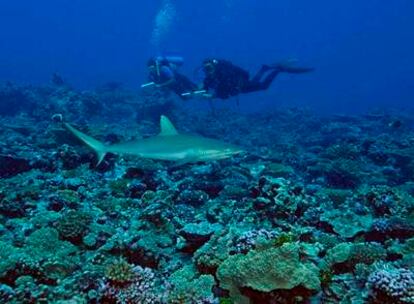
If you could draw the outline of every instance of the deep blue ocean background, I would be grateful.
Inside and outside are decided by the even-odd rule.
[[[268,91],[241,97],[241,107],[247,110],[271,107],[304,105],[319,112],[348,112],[363,111],[376,107],[410,107],[414,98],[414,91],[412,87],[414,70],[414,2],[409,0],[383,1],[374,0],[324,1],[297,0],[293,1],[253,0],[199,1],[179,0],[163,1],[53,0],[33,1],[16,0],[0,2],[0,81],[41,84],[49,81],[53,72],[57,72],[76,88],[84,89],[91,88],[109,81],[120,81],[137,90],[146,77],[145,62],[151,55],[183,55],[186,61],[182,71],[200,82],[202,74],[193,72],[205,57],[215,56],[229,59],[253,72],[263,63],[271,63],[283,59],[294,58],[317,69],[315,73],[297,76],[284,75],[277,80]],[[151,43],[157,15],[167,1],[173,8],[173,13],[157,44]]]

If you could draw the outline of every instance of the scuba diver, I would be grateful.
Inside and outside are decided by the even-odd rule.
[[[242,93],[247,93],[264,90],[268,89],[271,84],[278,74],[282,72],[291,73],[305,73],[313,71],[313,68],[299,67],[293,66],[290,61],[271,65],[263,65],[253,78],[250,78],[249,72],[231,63],[230,61],[218,59],[207,59],[203,61],[203,69],[205,76],[203,84],[203,88],[206,92],[202,97],[213,98],[227,99],[233,96],[236,96]]]
[[[166,56],[168,57],[158,56],[149,60],[147,64],[149,74],[149,78],[150,82],[141,86],[142,88],[150,86],[155,86],[159,88],[165,88],[174,92],[182,99],[186,99],[190,96],[184,93],[196,91],[198,86],[188,78],[177,71],[178,67],[183,65],[183,59],[180,57]]]

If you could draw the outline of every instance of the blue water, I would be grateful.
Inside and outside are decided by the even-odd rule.
[[[148,57],[157,54],[178,54],[184,56],[186,61],[183,72],[198,80],[202,76],[193,73],[205,57],[216,56],[228,59],[254,72],[262,63],[269,63],[288,58],[295,58],[317,69],[315,73],[297,76],[285,75],[277,80],[268,91],[241,97],[242,107],[246,109],[300,105],[305,105],[318,111],[350,112],[369,109],[375,106],[396,107],[410,107],[414,98],[413,82],[414,66],[414,2],[410,0],[382,1],[375,0],[321,1],[298,0],[294,1],[253,0],[201,1],[177,0],[164,1],[52,0],[35,1],[21,0],[8,1],[2,0],[0,6],[0,81],[9,80],[20,83],[46,83],[53,72],[58,72],[71,84],[79,89],[91,88],[108,81],[121,81],[136,89],[146,78],[145,63]],[[165,6],[168,1],[170,17],[157,42],[152,42],[156,17]]]

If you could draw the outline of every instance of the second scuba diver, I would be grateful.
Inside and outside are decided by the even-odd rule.
[[[218,59],[206,59],[203,63],[203,69],[205,76],[203,84],[203,88],[206,92],[203,97],[226,99],[243,93],[247,93],[264,90],[268,89],[270,85],[277,75],[282,72],[289,73],[293,73],[297,74],[310,72],[314,70],[313,68],[299,67],[293,66],[290,62],[271,65],[263,65],[253,78],[250,78],[249,72],[231,63],[230,61]]]

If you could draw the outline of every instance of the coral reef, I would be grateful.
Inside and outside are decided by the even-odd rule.
[[[165,92],[148,91],[137,93],[112,82],[96,89],[79,92],[69,87],[57,75],[54,84],[40,87],[19,86],[11,84],[0,85],[0,272],[0,303],[178,303],[182,304],[207,303],[413,303],[414,235],[414,155],[411,149],[414,133],[406,113],[321,117],[297,108],[250,115],[219,108],[214,112],[194,112],[185,105],[178,104]],[[125,156],[108,155],[100,166],[96,167],[96,158],[87,147],[81,146],[62,128],[61,118],[76,123],[80,129],[107,143],[116,143],[157,134],[159,115],[167,113],[175,117],[178,129],[228,141],[245,147],[246,153],[230,159],[204,163],[179,165]],[[400,128],[392,127],[394,121],[404,122]]]

